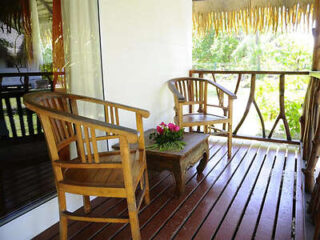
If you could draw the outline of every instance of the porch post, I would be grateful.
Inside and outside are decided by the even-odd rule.
[[[314,110],[318,108],[320,101],[320,80],[312,77],[310,81],[308,92],[305,102],[308,106],[304,110],[304,115],[301,120],[303,124],[302,127],[302,133],[304,133],[302,137],[303,145],[303,154],[304,158],[307,162],[307,166],[304,170],[305,176],[305,188],[307,192],[312,193],[314,186],[314,171],[318,158],[320,151],[320,133],[319,112]],[[313,30],[314,42],[313,60],[312,69],[314,71],[320,71],[320,4],[320,0],[315,0],[314,6],[315,26]]]

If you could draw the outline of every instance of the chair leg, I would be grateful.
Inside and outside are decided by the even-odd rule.
[[[145,192],[144,201],[147,206],[150,202],[149,186],[148,174],[147,169],[145,169],[144,177],[145,179]]]
[[[65,193],[59,190],[58,191],[58,200],[59,204],[60,218],[60,240],[67,240],[67,229],[68,231],[67,222],[67,217],[62,215],[64,214],[63,213],[66,209],[66,200]]]
[[[67,240],[67,217],[63,216],[60,216],[60,240]]]
[[[141,238],[140,230],[139,226],[138,211],[136,204],[135,198],[134,196],[132,197],[128,197],[127,200],[128,206],[129,220],[131,229],[132,239],[135,240],[140,240]]]
[[[86,214],[90,212],[91,211],[90,196],[85,196],[84,194],[83,199],[84,211]]]
[[[228,146],[228,159],[231,159],[232,153],[232,125],[230,124],[228,124],[228,138],[227,142]]]

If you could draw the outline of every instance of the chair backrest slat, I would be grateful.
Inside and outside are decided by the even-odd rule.
[[[109,107],[110,111],[111,122],[109,123],[114,124],[115,123],[114,118],[114,114],[113,107],[111,106]]]
[[[119,116],[119,109],[111,104],[105,104],[104,109],[105,107],[105,119],[106,123],[114,124],[119,126],[120,125]]]
[[[119,125],[119,113],[118,108],[115,107],[115,113],[116,123],[115,121],[116,125],[120,126]]]
[[[106,105],[104,106],[105,110],[104,108],[105,112],[105,122],[108,123],[109,123],[109,109],[108,105]]]
[[[97,142],[96,137],[95,130],[91,128],[90,130],[91,134],[92,142],[92,146],[94,155],[94,159],[95,163],[99,163],[100,161],[98,151]]]
[[[83,127],[85,128],[83,129],[85,138],[86,150],[88,158],[88,162],[91,163],[92,163],[92,157],[91,146],[89,136],[88,128],[87,127]]]
[[[76,128],[77,138],[77,145],[78,153],[80,156],[78,157],[80,157],[82,162],[85,163],[86,163],[86,160],[84,148],[84,144],[82,136],[82,129],[80,124],[75,124]]]
[[[182,80],[178,80],[174,83],[176,88],[178,91],[187,101],[199,104],[205,104],[206,100],[207,86],[207,82],[198,80],[186,79],[180,79]]]
[[[60,128],[62,128],[63,132],[63,139],[66,139],[72,136],[68,135],[70,134],[68,130],[68,127],[66,121],[58,120],[58,125],[59,123]],[[65,111],[61,98],[54,98],[53,101],[55,102],[56,108],[57,110],[61,111]]]
[[[198,81],[194,81],[195,87],[195,89],[196,99],[194,100],[199,101],[199,97],[198,86]]]

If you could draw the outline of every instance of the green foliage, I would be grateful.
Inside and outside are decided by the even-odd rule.
[[[40,67],[40,71],[43,72],[52,72],[53,68],[53,67],[52,63],[45,63],[47,64],[42,64]]]
[[[171,123],[170,122],[167,126],[166,124],[162,122],[158,127],[157,125],[157,132],[153,133],[150,134],[149,138],[154,140],[155,144],[148,146],[147,148],[152,150],[153,149],[158,149],[161,151],[179,151],[183,149],[186,143],[182,141],[183,137],[183,129],[180,129],[180,127]]]
[[[275,83],[277,79],[267,79],[265,78],[261,80],[262,82],[256,90],[256,99],[260,109],[262,113],[263,119],[266,121],[273,121],[278,116],[279,110],[279,104],[278,87]]]
[[[52,54],[52,48],[50,47],[48,47],[42,50],[43,62],[44,62],[40,67],[40,71],[43,72],[53,72]],[[47,80],[47,78],[46,76],[42,76],[42,79]]]
[[[300,131],[300,125],[299,120],[302,112],[301,111],[301,102],[297,101],[292,101],[286,100],[285,102],[286,110],[286,114],[289,127],[291,133],[295,138],[299,137]],[[284,127],[282,126],[281,125],[281,130],[284,131]]]
[[[311,70],[311,57],[313,45],[311,35],[306,37],[302,34],[289,34],[285,33],[279,34],[266,33],[262,35],[256,34],[247,35],[241,32],[237,34],[233,33],[229,34],[220,33],[217,37],[214,30],[213,30],[204,35],[199,36],[194,34],[193,39],[193,64],[195,68],[201,68],[225,70],[233,70],[237,69],[246,70],[290,70],[294,71],[301,70]]]
[[[213,30],[202,36],[193,35],[193,67],[197,69],[222,70],[260,70],[293,71],[310,70],[311,68],[313,45],[313,39],[311,34],[308,35],[299,33],[283,33],[275,34],[271,33],[259,34],[259,33],[247,35],[243,33],[235,34],[225,34],[221,33],[217,36]],[[300,128],[299,119],[301,112],[301,105],[303,102],[305,91],[309,77],[294,76],[293,78],[286,77],[285,86],[285,98],[286,115],[291,133],[294,138],[299,137]],[[275,120],[279,113],[279,78],[267,76],[258,75],[256,90],[256,100],[265,121],[272,124]],[[280,126],[280,134],[284,133],[283,126]]]
[[[53,59],[52,58],[52,50],[51,45],[50,47],[46,47],[46,48],[42,50],[43,60],[44,64],[48,64],[52,63]]]
[[[224,69],[224,65],[231,65],[236,63],[232,56],[233,51],[238,47],[239,41],[237,37],[232,34],[228,35],[220,34],[216,37],[215,31],[211,31],[204,37],[194,37],[193,46],[193,63],[199,68],[203,68],[212,67],[217,68]]]
[[[153,144],[149,146],[147,146],[147,149],[152,150],[169,151],[181,151],[184,147],[186,143],[182,141],[176,141],[172,142],[166,142],[160,145],[161,144]]]
[[[298,138],[300,134],[300,126],[299,119],[301,115],[302,111],[302,105],[305,91],[303,90],[302,85],[306,86],[306,83],[303,78],[298,77],[293,79],[293,81],[288,82],[286,86],[286,91],[288,94],[285,98],[285,107],[286,115],[291,135],[295,138]],[[274,122],[277,117],[279,113],[279,97],[278,84],[273,84],[278,82],[279,80],[275,78],[271,79],[266,77],[260,80],[259,86],[256,90],[256,99],[260,109],[262,113],[263,119],[268,122]],[[280,133],[285,133],[284,125],[280,125]],[[290,92],[294,94],[290,94]]]

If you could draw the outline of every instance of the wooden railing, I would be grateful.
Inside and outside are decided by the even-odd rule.
[[[221,71],[199,70],[190,70],[189,75],[193,77],[208,78],[208,77],[213,79],[213,81],[217,81],[216,75],[237,75],[237,80],[233,92],[237,95],[242,80],[244,75],[250,75],[250,91],[247,103],[244,112],[242,116],[239,120],[235,119],[236,122],[238,122],[233,132],[234,137],[249,139],[268,141],[273,142],[277,142],[299,144],[300,142],[292,139],[286,114],[285,107],[285,80],[287,75],[308,75],[311,73],[308,71]],[[266,133],[265,122],[263,118],[262,114],[256,101],[255,92],[256,94],[256,83],[257,75],[274,75],[278,76],[279,92],[279,112],[277,117],[267,137]],[[247,117],[249,112],[252,105],[253,105],[257,112],[260,121],[262,132],[262,137],[242,135],[239,135],[238,132]],[[283,122],[286,136],[286,139],[273,138],[274,132],[280,120],[284,121]],[[277,84],[276,82],[273,84]]]
[[[20,138],[42,134],[40,120],[36,117],[35,113],[25,108],[23,104],[22,97],[25,93],[32,91],[38,91],[49,90],[53,91],[54,88],[53,79],[56,73],[48,72],[24,72],[22,73],[0,73],[0,139],[4,139],[13,138],[13,139]],[[46,80],[48,80],[48,84],[46,84],[36,89],[32,88],[30,81],[30,77],[38,77],[40,76]],[[3,79],[6,77],[19,77],[20,79],[19,84],[9,84],[7,85],[3,84]],[[60,75],[64,75],[64,73],[57,73]]]

